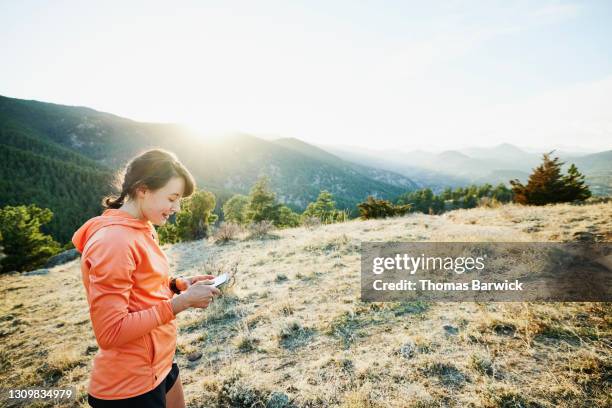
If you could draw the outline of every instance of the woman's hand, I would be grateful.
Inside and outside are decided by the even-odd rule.
[[[183,292],[187,290],[190,286],[198,282],[203,281],[211,281],[216,277],[213,275],[197,275],[190,277],[180,277],[176,279],[176,283],[177,289]],[[211,284],[212,282],[208,283]]]
[[[200,280],[190,285],[187,290],[179,295],[180,296],[184,297],[188,307],[204,308],[208,307],[214,296],[220,295],[221,293],[219,289],[211,285],[212,281],[210,280]]]
[[[182,293],[172,298],[172,304],[173,312],[175,315],[191,307],[202,308],[207,308],[214,296],[220,295],[221,293],[219,289],[210,285],[213,283],[214,275],[199,275],[191,277],[176,279],[176,286]]]

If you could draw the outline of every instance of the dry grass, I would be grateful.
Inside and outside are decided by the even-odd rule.
[[[531,241],[612,240],[612,203],[581,206],[561,205],[534,208],[509,205],[455,211],[439,216],[416,214],[384,220],[359,221],[275,231],[276,239],[236,239],[223,246],[215,245],[213,241],[198,241],[165,247],[174,273],[186,275],[237,269],[240,273],[235,285],[206,310],[190,310],[180,315],[177,354],[188,406],[349,407],[590,407],[611,405],[612,334],[609,303],[360,303],[360,241]],[[53,268],[48,276],[3,276],[0,280],[3,301],[0,310],[0,379],[5,386],[76,386],[83,407],[92,356],[96,349],[77,261]]]
[[[219,227],[214,233],[213,237],[214,241],[220,244],[223,244],[236,239],[240,236],[243,231],[243,229],[239,224],[231,222],[223,222]]]

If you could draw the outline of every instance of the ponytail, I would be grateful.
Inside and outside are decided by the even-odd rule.
[[[126,192],[122,192],[120,196],[109,196],[104,198],[103,202],[103,206],[106,208],[113,209],[117,209],[121,207],[124,203],[126,195],[128,194]]]

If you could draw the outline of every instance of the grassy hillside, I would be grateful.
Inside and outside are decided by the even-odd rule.
[[[178,315],[179,328],[177,354],[188,407],[253,406],[342,407],[602,407],[611,405],[612,329],[610,303],[360,303],[360,241],[567,241],[582,239],[612,241],[612,203],[580,206],[563,205],[536,207],[508,205],[495,209],[458,210],[439,216],[416,214],[386,220],[354,221],[312,229],[295,228],[276,232],[276,239],[250,240],[245,238],[222,246],[206,240],[164,247],[171,261],[173,274],[188,275],[227,269],[237,263],[238,282],[206,310],[191,310]],[[7,386],[48,385],[76,385],[84,407],[92,356],[97,348],[89,320],[78,260],[54,268],[45,276],[0,276],[0,290],[4,299],[0,311],[0,381]]]

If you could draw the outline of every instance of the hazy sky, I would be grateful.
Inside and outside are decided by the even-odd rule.
[[[295,137],[315,143],[352,145],[376,148],[402,147],[449,148],[470,145],[493,145],[505,142],[527,147],[576,146],[588,149],[611,149],[612,141],[612,1],[348,1],[177,1],[173,2],[137,1],[0,1],[0,95],[87,107],[142,121],[186,123],[205,132],[240,131],[260,135]]]

